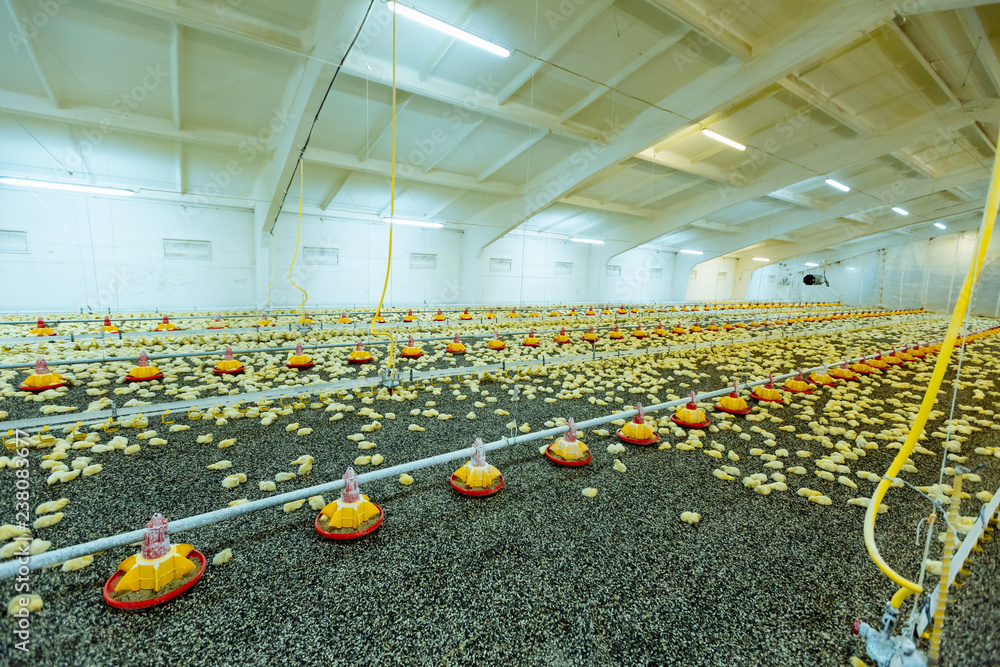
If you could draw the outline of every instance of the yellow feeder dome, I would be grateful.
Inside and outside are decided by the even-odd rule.
[[[638,339],[642,339],[647,337],[647,333],[641,329],[641,323],[636,326],[638,327],[631,333],[631,336]]]
[[[29,331],[29,335],[40,336],[52,336],[56,335],[53,329],[47,327],[43,319],[38,317],[36,324],[36,327]]]
[[[900,365],[904,363],[904,361],[899,355],[893,347],[892,352],[886,356],[884,360],[887,364],[892,365]]]
[[[568,418],[567,423],[567,432],[548,446],[545,451],[545,456],[557,464],[571,466],[581,466],[591,462],[592,454],[584,442],[578,440],[576,427],[573,418]]]
[[[493,350],[497,350],[497,351],[505,349],[505,344],[499,337],[498,331],[495,331],[495,338],[487,342],[487,347]]]
[[[560,312],[558,310],[554,310],[549,313],[549,317],[558,317],[560,316]]]
[[[421,357],[424,354],[421,348],[415,345],[414,337],[411,334],[408,341],[408,345],[402,348],[400,354],[403,358],[414,359]]]
[[[588,331],[582,336],[582,340],[583,340],[592,344],[596,342],[599,338],[598,334],[594,333],[594,328],[595,327],[591,326]]]
[[[825,363],[821,365],[820,371],[812,372],[808,378],[808,380],[814,384],[821,386],[833,386],[836,384],[836,380],[830,375]]]
[[[453,473],[450,480],[451,486],[457,491],[466,495],[479,496],[490,495],[500,490],[504,483],[504,478],[498,469],[486,462],[484,445],[481,439],[477,437],[474,444],[474,454],[468,462]]]
[[[698,321],[695,322],[695,323],[689,330],[690,333],[699,333],[703,332],[703,330],[700,326]]]
[[[705,327],[705,330],[708,331],[715,332],[720,331],[720,327],[713,321],[712,323]]]
[[[208,329],[222,329],[227,328],[227,324],[223,321],[218,313],[216,313],[212,322],[208,325]]]
[[[628,312],[624,305],[622,305],[616,312],[621,315],[627,314]]]
[[[565,327],[561,328],[561,332],[554,337],[554,342],[560,345],[567,344],[571,342],[571,338],[566,333]]]
[[[857,374],[853,371],[851,369],[846,359],[839,367],[834,368],[829,371],[830,376],[837,379],[848,380],[852,380],[857,378]]]
[[[443,314],[441,309],[439,308],[436,313],[432,318],[433,321],[444,321],[448,318]]]
[[[683,427],[700,429],[708,426],[710,422],[703,409],[698,406],[695,400],[695,393],[691,390],[689,402],[679,407],[671,419],[675,423]]]
[[[601,312],[601,315],[608,315],[612,314],[611,310],[607,307],[604,307]]]
[[[645,415],[641,403],[636,403],[636,409],[637,413],[630,422],[626,423],[616,434],[619,439],[628,443],[642,446],[654,444],[660,440],[659,436],[653,428],[645,422]]]
[[[171,545],[167,532],[167,520],[160,514],[154,514],[145,528],[141,550],[120,563],[116,572],[105,585],[104,596],[108,603],[121,608],[139,608],[151,606],[170,599],[183,592],[198,580],[206,567],[206,558],[190,544],[183,543]]]
[[[461,314],[460,313],[459,319],[464,321],[468,321],[473,319],[473,316],[469,313],[469,309],[467,307],[463,310],[465,311]]]
[[[348,363],[355,364],[364,364],[372,362],[373,358],[371,354],[363,349],[363,343],[360,339],[356,344],[356,349],[348,355]]]
[[[141,349],[136,366],[125,376],[125,381],[130,382],[145,382],[159,379],[163,377],[163,374],[156,366],[150,365],[146,351]]]
[[[652,334],[660,337],[664,336],[668,333],[663,326],[662,320],[660,321],[657,326],[653,331],[652,329]]]
[[[304,353],[302,342],[298,342],[296,346],[295,353],[286,362],[285,366],[289,368],[311,368],[314,364],[310,357]]]
[[[496,315],[493,308],[490,308],[488,313],[485,315],[485,319],[496,319]]]
[[[784,383],[783,388],[787,391],[794,393],[809,394],[815,391],[814,386],[805,380],[802,373],[801,368],[797,368],[797,375],[792,378],[788,378]]]
[[[901,360],[905,362],[912,361],[916,358],[910,353],[908,348],[904,346],[902,350],[897,351],[896,352],[894,348],[894,356]]]
[[[534,330],[530,329],[528,335],[522,342],[522,346],[529,347],[538,347],[540,341],[534,334]]]
[[[106,316],[104,319],[104,323],[102,327],[101,326],[101,331],[105,333],[119,333],[119,328],[111,324],[110,317]]]
[[[768,376],[768,382],[763,385],[756,386],[751,392],[751,397],[760,402],[783,402],[784,398],[780,391],[774,387],[773,377],[771,373]]]
[[[751,409],[744,398],[740,396],[739,391],[738,382],[734,382],[733,387],[733,391],[727,395],[720,398],[719,402],[715,406],[716,409],[732,414],[743,415],[750,413]]]
[[[341,316],[335,321],[339,324],[353,324],[352,320],[347,316],[345,311],[342,311]]]
[[[568,316],[577,316],[578,314],[576,308],[573,308],[569,311]]]
[[[593,307],[589,307],[587,311],[585,313],[586,316],[592,316],[596,315],[596,312]]]
[[[372,532],[378,528],[384,519],[384,511],[366,496],[360,493],[357,475],[350,466],[344,474],[344,487],[339,498],[323,507],[315,522],[316,531],[325,537],[342,540],[359,538]]]
[[[301,324],[306,325],[310,325],[314,324],[314,321],[307,310],[303,309],[299,322]]]
[[[385,324],[387,320],[386,319],[385,317],[380,314],[380,312],[377,312],[374,316],[372,321],[375,323],[381,324]]]
[[[39,358],[36,362],[34,372],[27,377],[19,386],[19,390],[34,393],[56,388],[68,383],[62,376],[57,373],[52,372],[48,369],[44,358]]]
[[[678,323],[670,332],[676,335],[685,335],[689,331],[682,326],[679,321]]]
[[[262,312],[259,320],[255,324],[256,327],[266,327],[275,326],[274,322],[270,321],[268,312]]]
[[[466,346],[460,342],[459,333],[455,332],[453,341],[446,346],[446,352],[455,355],[462,355],[466,353]]]
[[[850,365],[850,370],[857,374],[866,375],[871,375],[875,372],[874,368],[866,363],[863,360],[861,361]]]
[[[408,313],[407,315],[403,317],[403,322],[412,322],[417,321],[417,318],[413,313],[412,309],[408,309]]]
[[[882,357],[881,352],[878,352],[875,357],[866,361],[867,365],[874,369],[881,370],[887,369],[889,365]]]
[[[730,320],[727,320],[725,324],[722,325],[722,329],[727,331],[731,331],[735,328],[732,324]]]
[[[540,311],[530,311],[528,317],[535,318],[541,317],[541,315]]]
[[[743,322],[737,322],[734,326],[735,328],[744,329],[748,328],[748,327],[747,323]]]
[[[154,331],[175,331],[179,329],[170,322],[168,317],[164,316],[161,323],[155,327]]]
[[[519,315],[516,310],[516,307],[512,307],[511,311],[506,315],[510,318],[517,318],[520,316]]]
[[[243,373],[245,369],[242,363],[234,359],[232,350],[230,345],[226,345],[224,355],[224,359],[218,362],[213,370],[214,374],[222,374],[233,375]]]
[[[609,335],[609,339],[614,340],[621,340],[624,338],[624,334],[619,330],[619,326],[617,324],[614,329]]]

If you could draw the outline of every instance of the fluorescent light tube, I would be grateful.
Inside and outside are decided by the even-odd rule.
[[[908,216],[909,214],[910,213],[906,210],[900,207],[896,206],[894,206],[891,210],[899,214],[904,216]]]
[[[701,133],[715,140],[741,151],[745,151],[747,147],[745,145],[730,139],[709,129],[702,129]]]
[[[436,18],[430,16],[410,7],[391,1],[386,4],[391,11],[438,31],[487,51],[505,58],[510,56],[509,50],[496,44]]]
[[[78,192],[89,194],[125,196],[130,196],[136,193],[132,190],[126,189],[59,182],[45,181],[12,177],[0,177],[0,183],[8,185],[21,186],[31,188],[48,189],[65,191]]]
[[[844,192],[850,192],[851,188],[828,177],[825,181],[827,184]]]
[[[752,257],[753,261],[767,262],[771,261],[767,258],[759,257]]]
[[[939,222],[935,222],[934,225],[936,227],[943,230],[948,228],[943,224]]]
[[[704,255],[703,251],[692,250],[688,249],[682,249],[678,252],[685,254],[698,255]]]
[[[396,224],[419,227],[430,228],[443,228],[444,224],[433,222],[416,221],[401,219],[387,219],[384,221]]]
[[[807,262],[806,261],[805,266],[810,267],[816,267],[820,266],[816,263]]]
[[[602,240],[572,237],[570,241],[579,243],[598,244],[604,244],[604,241]]]

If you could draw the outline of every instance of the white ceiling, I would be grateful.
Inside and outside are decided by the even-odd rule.
[[[898,15],[889,1],[763,0],[730,2],[723,10],[710,0],[415,0],[413,5],[512,49],[505,60],[400,17],[396,19],[396,216],[432,220],[472,230],[484,245],[517,228],[605,239],[604,259],[642,244],[703,250],[702,257],[764,255],[774,261],[821,256],[859,239],[925,227],[942,217],[962,224],[981,212],[1000,119],[1000,5],[969,0],[920,0],[911,15]],[[260,233],[269,232],[281,207],[297,208],[295,165],[304,153],[304,208],[307,213],[364,220],[387,216],[390,208],[392,15],[382,2],[318,0],[276,4],[265,0],[76,0],[43,5],[25,0],[2,0],[0,60],[0,173],[139,188],[141,196],[193,204],[253,208]],[[705,126],[750,146],[742,153],[700,134]],[[825,184],[827,176],[852,186],[845,194]],[[912,211],[906,218],[888,211],[893,204]]]

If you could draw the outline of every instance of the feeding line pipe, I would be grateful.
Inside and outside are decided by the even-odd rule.
[[[172,534],[216,523],[249,513],[343,488],[343,480],[339,479],[246,503],[168,522],[168,533]],[[20,568],[31,570],[61,563],[74,558],[126,545],[143,540],[144,530],[140,529],[0,564],[0,580],[18,575]],[[470,458],[475,452],[474,446],[358,475],[358,483],[361,484],[465,458]],[[485,451],[494,451],[514,445],[559,435],[567,431],[568,426],[559,426],[529,434],[502,438],[485,445]],[[632,409],[576,423],[577,428],[581,430],[609,423],[618,419],[627,419],[637,414],[637,410]],[[645,407],[644,412],[655,412],[676,407],[689,402],[690,398],[682,398]],[[728,394],[732,387],[696,394],[695,400],[700,401]],[[737,385],[741,391],[767,383],[768,379]],[[848,360],[852,362],[863,361],[882,353],[880,352]],[[773,377],[777,381],[796,376],[797,371]],[[822,366],[801,370],[807,374],[820,370]]]

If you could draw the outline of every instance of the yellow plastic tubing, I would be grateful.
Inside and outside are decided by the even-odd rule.
[[[963,284],[922,403],[906,440],[875,490],[865,516],[864,531],[865,544],[870,556],[878,568],[902,588],[892,597],[891,604],[898,609],[906,598],[913,594],[923,592],[920,585],[901,576],[884,561],[875,542],[875,525],[878,509],[890,485],[888,477],[895,477],[907,461],[924,429],[929,414],[934,405],[956,341],[959,329],[969,304],[972,287],[978,275],[988,249],[1000,200],[1000,152],[995,161],[981,229],[977,255]]]

